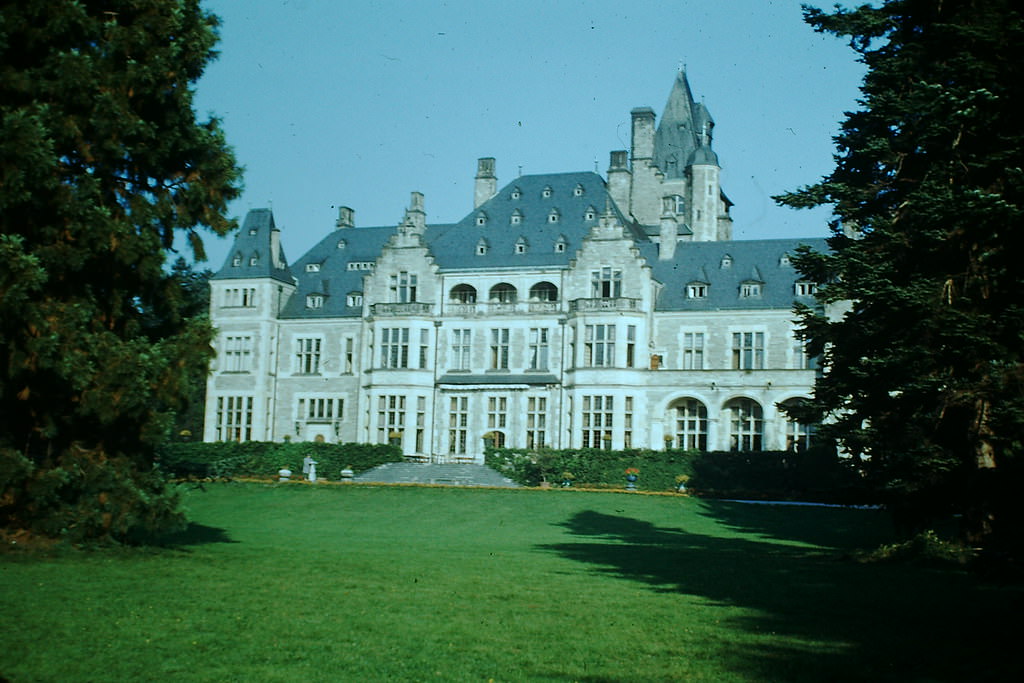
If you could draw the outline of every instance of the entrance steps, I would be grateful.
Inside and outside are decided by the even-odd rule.
[[[367,483],[392,483],[429,484],[474,487],[493,487],[511,488],[520,486],[491,468],[482,465],[466,464],[445,464],[402,462],[384,464],[355,476],[353,481]]]

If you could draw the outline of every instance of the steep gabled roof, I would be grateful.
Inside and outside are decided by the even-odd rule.
[[[590,172],[569,173],[522,176],[507,184],[490,199],[457,223],[449,226],[429,226],[423,238],[441,270],[524,267],[565,266],[581,245],[583,239],[598,222],[600,216],[609,206],[623,224],[628,224],[610,198],[604,181],[598,174]],[[476,247],[484,239],[487,246],[485,253],[479,255]],[[525,250],[516,250],[516,242],[527,245]],[[563,244],[564,248],[556,250],[557,243]]]
[[[371,272],[370,265],[376,262],[385,243],[397,231],[397,227],[354,227],[335,230],[329,234],[296,262],[293,267],[297,289],[282,311],[281,318],[312,318],[357,317],[362,314],[361,306],[348,306],[348,294],[353,293],[363,294],[363,277]],[[307,308],[307,297],[312,294],[323,295],[323,306],[313,309]]]
[[[292,274],[280,243],[280,233],[275,224],[273,215],[270,209],[254,209],[249,211],[240,230],[235,237],[232,247],[222,268],[212,278],[216,280],[254,278],[268,278],[292,284]]]

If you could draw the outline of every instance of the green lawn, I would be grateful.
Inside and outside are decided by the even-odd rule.
[[[341,486],[221,484],[188,493],[191,527],[170,549],[38,555],[0,553],[0,675],[14,681],[223,681],[530,680],[587,681],[760,680],[968,681],[1014,679],[1021,668],[1015,644],[1021,604],[1019,589],[982,583],[960,572],[905,566],[859,564],[844,558],[846,550],[886,540],[887,524],[882,512],[757,506],[667,496],[567,491]]]

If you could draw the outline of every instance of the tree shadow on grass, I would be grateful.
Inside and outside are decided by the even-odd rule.
[[[178,532],[163,535],[156,540],[158,545],[172,548],[181,549],[192,546],[221,543],[239,543],[230,537],[225,529],[189,522],[186,528]]]
[[[718,605],[745,608],[745,615],[722,622],[730,629],[749,634],[742,640],[755,645],[729,648],[724,667],[751,679],[776,681],[905,680],[963,681],[1008,680],[1023,667],[1009,659],[1012,629],[1003,628],[1015,611],[1010,602],[1020,601],[1020,591],[994,591],[957,572],[927,572],[918,568],[860,565],[822,549],[734,535],[715,536],[656,526],[646,521],[584,510],[560,525],[579,540],[540,547],[591,567],[596,571],[649,586],[652,590],[698,596]]]

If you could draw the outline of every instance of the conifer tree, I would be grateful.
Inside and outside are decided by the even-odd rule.
[[[799,311],[812,352],[823,354],[824,372],[801,418],[820,419],[884,493],[907,531],[917,531],[952,513],[960,513],[970,542],[1008,540],[1020,518],[1021,450],[1024,445],[1024,279],[1020,263],[1024,236],[1024,22],[1019,4],[1008,0],[887,0],[879,5],[825,12],[804,6],[805,18],[817,31],[846,37],[867,68],[858,110],[847,114],[836,140],[835,170],[819,182],[775,199],[792,207],[831,205],[835,216],[828,254],[804,252],[797,262],[803,275],[828,284],[820,290],[820,302],[842,313],[831,316],[804,308]]]
[[[216,119],[198,121],[192,105],[194,85],[214,53],[217,19],[201,9],[197,0],[36,0],[0,2],[0,275],[0,521],[6,534],[60,535],[71,539],[100,538],[125,539],[181,522],[175,500],[153,463],[153,447],[164,437],[191,372],[209,362],[211,331],[207,320],[183,318],[181,282],[165,270],[165,260],[180,235],[199,259],[204,258],[199,231],[227,232],[233,225],[225,216],[226,203],[237,196],[240,173]]]

